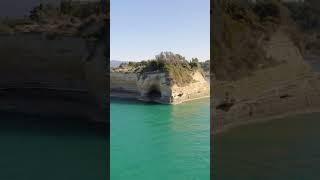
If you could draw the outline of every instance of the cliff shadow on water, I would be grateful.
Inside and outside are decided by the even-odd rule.
[[[119,104],[136,105],[149,105],[154,106],[152,105],[156,106],[154,105],[172,106],[169,104],[160,104],[156,102],[150,101],[142,101],[134,98],[118,97],[110,97],[110,101],[115,104]]]

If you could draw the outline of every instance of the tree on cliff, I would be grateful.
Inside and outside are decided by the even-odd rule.
[[[174,84],[180,85],[182,86],[191,82],[192,82],[193,78],[192,76],[192,72],[202,70],[197,58],[194,58],[192,62],[188,62],[185,57],[181,56],[180,54],[176,54],[172,52],[161,52],[160,54],[156,55],[154,60],[150,60],[140,74],[144,74],[149,72],[153,72],[157,71],[166,73],[171,80],[170,82]]]
[[[290,10],[291,16],[296,23],[300,26],[300,28],[306,31],[313,30],[319,30],[320,28],[320,1],[316,0],[317,1],[311,0],[306,0],[305,3],[295,2],[289,2],[285,3],[289,10]]]
[[[166,63],[177,64],[181,63],[186,62],[186,61],[185,57],[184,57],[179,54],[175,54],[171,52],[169,52],[165,51],[167,52],[162,52],[158,55],[155,56],[155,60],[160,62],[162,61]]]
[[[192,69],[193,68],[197,68],[201,67],[201,66],[199,62],[198,58],[192,58],[190,63],[189,63]]]
[[[65,14],[71,14],[73,8],[72,7],[72,1],[70,0],[63,0],[62,2],[61,0],[60,7],[60,13]]]
[[[74,1],[68,0],[62,0],[60,4],[60,13],[66,15],[74,16],[80,18],[86,18],[92,15],[100,15],[105,13],[105,11],[107,8],[104,0],[101,0],[97,2],[87,2],[82,4],[73,2]]]
[[[45,14],[44,12],[44,8],[42,3],[39,4],[39,5],[33,8],[30,12],[29,18],[34,21],[40,22],[40,21],[44,19]]]

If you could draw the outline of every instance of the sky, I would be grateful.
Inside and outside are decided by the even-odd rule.
[[[179,54],[185,57],[189,60],[195,56],[202,61],[209,60],[210,54],[210,0],[111,0],[111,21],[110,44],[111,60],[136,61],[151,59],[162,51],[171,51]]]

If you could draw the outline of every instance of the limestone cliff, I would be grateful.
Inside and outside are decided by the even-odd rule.
[[[167,104],[175,104],[183,102],[202,97],[209,96],[209,86],[203,75],[197,71],[192,74],[193,81],[183,86],[179,86],[176,84],[172,84],[166,73],[155,72],[151,73],[144,74],[144,77],[136,73],[111,72],[110,79],[111,95],[115,96],[119,96],[123,95],[136,98],[143,101],[150,101]]]
[[[137,93],[138,92],[137,81],[137,74],[135,73],[127,73],[115,72],[111,72],[110,76],[110,80],[111,88],[112,93],[119,92],[133,93]]]
[[[0,110],[29,113],[41,113],[54,115],[59,114],[84,118],[89,118],[98,121],[105,121],[107,118],[107,80],[106,71],[107,45],[102,37],[97,39],[90,38],[86,38],[77,35],[63,34],[58,34],[53,37],[49,36],[50,32],[48,29],[46,32],[26,32],[4,33],[0,35],[0,52],[2,61],[0,68],[0,87],[2,96]],[[84,29],[83,33],[95,33]],[[94,26],[99,26],[102,24],[94,24]],[[104,37],[108,32],[104,32]]]
[[[285,14],[273,17],[281,21],[276,23],[267,31],[262,31],[244,23],[240,20],[235,20],[254,34],[258,41],[250,42],[257,47],[245,52],[244,50],[239,57],[248,59],[234,59],[233,63],[237,63],[241,66],[245,67],[244,71],[237,73],[237,78],[228,78],[228,72],[231,69],[227,69],[233,65],[227,63],[226,56],[222,56],[224,52],[220,52],[219,59],[220,62],[216,65],[214,73],[218,73],[215,79],[213,79],[213,120],[214,132],[219,132],[228,128],[247,123],[271,119],[298,112],[305,112],[319,109],[320,101],[320,96],[319,92],[320,82],[317,74],[313,72],[308,64],[304,61],[303,52],[299,38],[293,34],[294,30],[294,26]],[[244,40],[242,45],[237,44],[234,48],[241,49],[246,46],[248,42]],[[279,12],[283,13],[282,6],[277,3],[273,8],[280,8]],[[229,50],[229,53],[235,52],[236,54],[242,52],[238,51]],[[220,39],[216,43],[224,42],[226,40]],[[267,29],[267,25],[260,22],[256,22],[257,24],[261,23]],[[251,55],[259,51],[260,54]],[[249,60],[252,65],[247,65]],[[220,68],[226,68],[222,70],[217,70]],[[230,77],[235,74],[230,73]],[[258,59],[251,59],[255,57]]]
[[[30,14],[20,18],[1,18],[0,25],[0,52],[1,56],[0,77],[0,94],[1,98],[0,105],[0,111],[5,111],[48,116],[53,117],[58,116],[57,119],[63,119],[60,115],[81,119],[92,120],[102,122],[106,122],[108,118],[108,100],[107,92],[108,88],[107,63],[107,59],[109,56],[109,0],[104,0],[97,2],[82,1],[80,2],[64,2],[49,4],[45,4],[41,2],[30,10]]]
[[[208,96],[211,94],[209,94],[210,89],[208,83],[202,73],[198,72],[195,72],[192,77],[193,77],[193,82],[183,87],[180,87],[176,85],[175,84],[172,88],[172,96],[174,100],[175,103],[186,101],[187,101],[191,99],[195,99]]]

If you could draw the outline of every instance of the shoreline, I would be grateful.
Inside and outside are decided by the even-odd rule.
[[[110,92],[110,97],[122,98],[131,99],[136,99],[138,98],[138,94],[137,93],[123,92]]]
[[[242,122],[231,124],[229,125],[225,125],[222,129],[216,130],[213,129],[212,135],[215,135],[228,132],[228,131],[233,129],[239,127],[243,126],[257,123],[261,123],[268,122],[274,120],[278,120],[286,118],[291,116],[307,114],[315,113],[319,113],[320,111],[320,107],[316,108],[309,108],[302,110],[296,111],[292,111],[280,114],[262,118],[258,118]]]
[[[191,101],[198,100],[199,99],[210,98],[210,95],[205,95],[207,96],[196,97],[198,98],[193,98],[177,103],[172,103],[172,105],[180,104]]]
[[[234,104],[238,106],[230,112],[225,112],[215,111],[213,116],[214,118],[211,125],[212,129],[211,135],[214,135],[227,132],[227,131],[240,126],[249,125],[255,123],[262,123],[274,120],[279,120],[293,116],[320,112],[320,96],[319,92],[320,88],[320,77],[318,73],[310,70],[306,68],[306,72],[302,71],[301,74],[296,75],[288,80],[275,79],[276,83],[271,80],[264,79],[260,77],[252,77],[243,82],[233,85],[236,87],[242,87],[247,91],[240,92],[238,88],[235,92],[237,98],[244,100]],[[251,86],[258,84],[259,89],[254,89],[257,91],[249,91],[249,82]],[[256,83],[260,80],[263,83]],[[256,95],[253,97],[250,95],[252,94]],[[262,77],[262,74],[258,75]]]
[[[141,100],[138,95],[139,94],[127,92],[120,92],[122,93],[116,92],[110,92],[110,99],[111,97],[118,98],[127,99],[132,100],[132,99],[142,102],[146,102],[148,101]],[[206,95],[206,96],[197,97],[195,98],[191,98],[187,100],[179,102],[173,103],[162,103],[158,101],[156,103],[162,104],[173,105],[181,104],[187,102],[197,100],[199,99],[210,98],[210,95]]]

